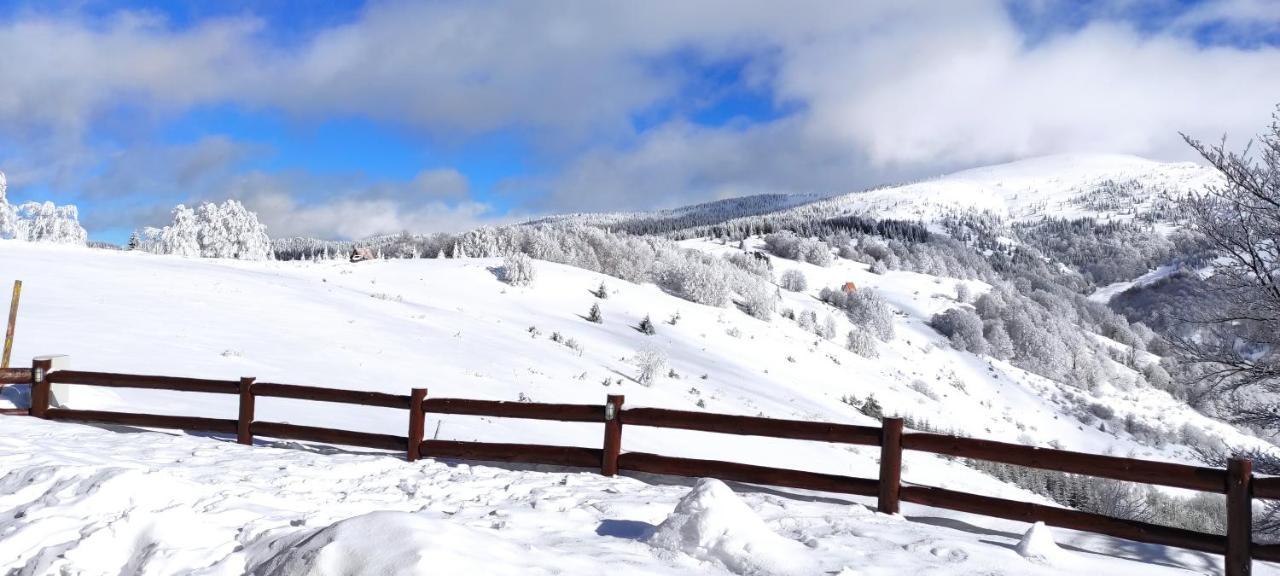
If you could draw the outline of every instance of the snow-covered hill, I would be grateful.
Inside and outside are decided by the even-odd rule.
[[[0,271],[26,283],[16,357],[63,353],[80,369],[219,378],[253,376],[270,381],[405,393],[412,386],[428,386],[432,396],[599,404],[610,393],[627,395],[627,404],[867,424],[876,423],[843,400],[876,398],[886,412],[971,436],[1167,460],[1188,460],[1182,439],[1263,448],[1265,443],[1200,415],[1161,391],[1115,381],[1088,392],[1036,376],[1005,363],[955,350],[925,322],[935,313],[955,305],[957,281],[902,271],[872,274],[865,264],[839,258],[829,268],[775,258],[778,274],[794,268],[809,277],[809,290],[781,293],[783,307],[831,318],[843,335],[849,321],[815,297],[819,289],[854,282],[861,290],[876,289],[895,311],[895,337],[879,346],[878,358],[865,358],[775,315],[769,323],[735,309],[691,304],[649,284],[634,284],[588,271],[539,261],[534,285],[519,288],[500,281],[501,259],[424,259],[365,262],[253,262],[191,259],[0,241]],[[876,476],[876,453],[872,449],[639,428],[627,431],[623,450],[720,459],[866,477]],[[599,446],[599,426],[450,416],[427,421],[428,434],[443,439],[525,442]],[[235,415],[234,398],[149,391],[80,388],[72,390],[70,407],[224,417]],[[401,434],[405,425],[402,412],[280,400],[259,401],[259,419]],[[921,454],[908,454],[905,481],[1033,501],[1046,501],[956,462]],[[638,384],[632,358],[645,349],[662,350],[671,370],[651,386]],[[9,460],[2,472],[9,483],[53,473],[56,463],[41,467]],[[61,543],[46,539],[10,565],[21,566],[40,554],[55,554]],[[739,250],[731,245],[696,239],[683,245],[714,254]],[[1125,431],[1126,421],[1156,433],[1158,444]],[[604,322],[595,325],[584,318],[593,303],[600,305]],[[657,335],[644,335],[636,326],[648,315],[657,326]],[[610,288],[607,300],[591,294],[602,282]],[[969,280],[965,287],[978,294],[987,287]],[[71,526],[98,521],[83,517]]]

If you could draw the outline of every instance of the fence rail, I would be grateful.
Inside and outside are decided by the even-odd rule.
[[[1248,575],[1252,560],[1280,561],[1280,545],[1261,545],[1251,542],[1252,499],[1280,499],[1280,478],[1253,478],[1249,459],[1230,459],[1227,469],[1221,469],[1091,454],[929,433],[904,433],[902,419],[887,418],[877,427],[649,408],[623,408],[624,397],[612,394],[600,405],[532,403],[427,397],[427,389],[415,388],[407,395],[260,382],[248,377],[233,381],[61,370],[52,372],[49,360],[37,360],[30,370],[0,371],[0,383],[22,380],[32,385],[30,415],[48,419],[216,432],[235,435],[241,444],[252,444],[255,436],[357,446],[402,452],[409,461],[429,457],[597,468],[607,476],[621,470],[666,475],[721,478],[726,480],[874,497],[880,512],[897,513],[900,501],[1025,522],[1042,521],[1050,525],[1131,540],[1223,555],[1226,576]],[[1227,495],[1227,535],[1209,534],[1051,506],[959,492],[937,487],[901,484],[901,460],[904,449],[1140,483],[1161,485]],[[870,446],[880,448],[879,478],[861,478],[739,463],[622,451],[622,431],[626,425]],[[50,383],[239,395],[238,418],[225,419],[50,408]],[[601,448],[424,439],[424,422],[427,413],[604,424]],[[254,420],[257,397],[344,403],[408,411],[406,435],[381,434]]]

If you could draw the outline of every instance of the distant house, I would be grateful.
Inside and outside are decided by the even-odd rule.
[[[372,250],[368,248],[362,248],[358,247],[354,248],[350,256],[350,262],[358,262],[375,259],[377,257]]]
[[[857,291],[857,288],[854,282],[847,282],[843,285],[842,289],[845,294],[851,294]]]

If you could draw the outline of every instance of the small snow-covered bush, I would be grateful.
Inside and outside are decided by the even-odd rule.
[[[667,367],[667,355],[661,349],[654,347],[646,347],[638,352],[632,361],[638,367],[638,373],[636,379],[641,385],[651,386]]]
[[[536,275],[536,271],[532,259],[524,253],[515,252],[509,254],[504,257],[504,264],[502,270],[503,279],[510,284],[514,286],[527,286],[532,284]]]
[[[602,323],[602,314],[599,305],[594,302],[587,316],[587,320],[593,323]]]
[[[656,330],[654,325],[651,320],[649,315],[646,315],[639,324],[638,329],[643,333],[647,335],[652,335],[656,334]]]
[[[803,273],[798,270],[792,269],[784,272],[780,278],[780,286],[784,289],[794,292],[802,292],[808,289],[807,279]]]

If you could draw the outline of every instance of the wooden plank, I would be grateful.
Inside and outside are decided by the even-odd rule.
[[[424,401],[425,412],[465,415],[574,422],[604,422],[604,407],[600,405],[533,403],[443,398],[435,398]]]
[[[330,444],[347,445],[404,452],[407,448],[407,442],[404,436],[381,434],[270,422],[253,422],[251,428],[253,435]]]
[[[377,392],[340,389],[312,386],[271,383],[258,383],[254,385],[254,396],[265,397],[288,398],[304,400],[353,404],[402,409],[408,409],[410,404],[410,396]]]
[[[1224,559],[1224,576],[1248,576],[1251,572],[1252,518],[1252,503],[1250,482],[1252,474],[1252,463],[1249,459],[1239,458],[1232,458],[1228,461],[1227,476],[1227,547]]]
[[[1222,536],[1116,518],[1074,510],[957,492],[940,488],[920,486],[903,486],[900,493],[902,500],[928,506],[1030,523],[1038,521],[1057,527],[1101,534],[1134,541],[1182,548],[1219,554],[1226,552],[1226,538]]]
[[[59,370],[49,373],[49,380],[53,383],[88,385],[101,387],[151,389],[224,394],[239,394],[239,380],[218,380],[125,374],[63,370]]]
[[[424,387],[411,389],[410,399],[408,432],[406,442],[406,459],[411,462],[420,458],[420,452],[421,444],[424,438],[425,414],[423,407],[428,391]]]
[[[1252,480],[1253,497],[1261,499],[1280,499],[1280,477],[1265,477],[1267,478],[1254,477]]]
[[[151,428],[164,428],[233,434],[237,432],[237,420],[182,416],[174,416],[118,412],[49,408],[46,413],[48,419],[54,420],[105,423]]]
[[[902,438],[904,422],[902,418],[884,418],[882,422],[882,432],[877,511],[886,514],[897,514],[899,510],[899,502],[901,482]]]
[[[601,474],[607,476],[616,476],[618,469],[618,459],[620,455],[623,425],[621,419],[622,407],[625,399],[623,395],[608,395],[605,407],[605,415],[606,419],[604,429],[603,447],[601,467]]]
[[[603,452],[599,449],[573,447],[496,443],[431,440],[426,440],[421,445],[420,451],[423,457],[502,462],[515,462],[591,468],[599,468]]]
[[[868,496],[876,496],[879,484],[876,480],[720,461],[672,457],[645,453],[629,452],[619,456],[619,468],[623,470],[686,477],[711,477],[724,480]]]
[[[1251,555],[1254,559],[1273,562],[1280,562],[1280,544],[1254,544],[1251,548]]]
[[[1226,483],[1226,471],[1222,469],[1141,460],[1034,447],[1016,444],[926,433],[908,433],[903,436],[904,449],[999,462],[1027,467],[1102,477],[1148,484],[1155,484],[1208,492],[1225,493]]]
[[[0,369],[0,385],[11,384],[29,384],[32,380],[32,369],[24,368],[17,369],[13,368],[8,369]]]
[[[708,413],[651,408],[632,408],[623,411],[623,424],[715,432],[719,433],[820,441],[874,446],[880,444],[880,428],[830,423]]]
[[[30,410],[25,408],[5,408],[0,410],[0,415],[22,416],[26,416],[30,415]]]

